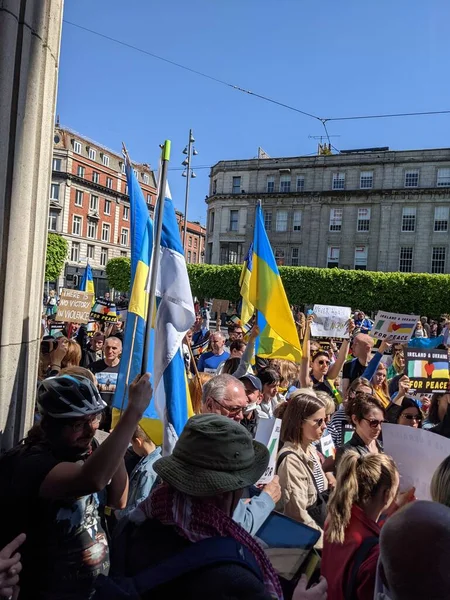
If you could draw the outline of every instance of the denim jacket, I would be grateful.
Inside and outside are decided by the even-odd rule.
[[[161,448],[157,447],[151,454],[142,458],[137,464],[129,476],[129,488],[127,504],[126,508],[115,512],[118,519],[129,514],[133,510],[137,507],[139,503],[146,499],[150,493],[157,476],[153,468],[153,463],[161,457]]]

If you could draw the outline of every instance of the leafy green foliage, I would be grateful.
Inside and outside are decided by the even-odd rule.
[[[60,275],[66,259],[68,251],[68,243],[61,235],[54,233],[48,233],[45,269],[45,281],[55,281]]]
[[[116,257],[109,260],[106,266],[106,270],[109,286],[117,291],[126,292],[130,291],[131,269],[131,259],[128,257]]]

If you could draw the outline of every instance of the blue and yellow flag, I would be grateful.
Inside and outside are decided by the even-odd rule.
[[[254,313],[254,305],[249,301],[250,287],[250,281],[252,274],[253,244],[251,243],[247,254],[245,258],[239,282],[242,299],[241,314],[241,323],[245,325],[249,322]]]
[[[93,301],[95,301],[95,291],[92,271],[91,267],[88,262],[86,267],[79,287],[80,291],[84,291],[89,293],[93,293],[94,295]]]
[[[256,341],[255,354],[263,358],[276,358],[298,362],[302,355],[298,334],[271,246],[265,230],[261,206],[258,202],[256,210],[253,246],[253,252],[251,262],[251,273],[248,284],[247,303],[254,306],[257,311],[257,323],[261,333]]]

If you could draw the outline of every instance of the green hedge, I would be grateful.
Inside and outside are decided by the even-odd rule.
[[[280,267],[280,274],[290,303],[299,306],[313,303],[347,306],[369,312],[375,312],[380,309],[393,312],[434,316],[450,312],[450,275],[410,274],[396,272],[390,273],[302,267]],[[194,265],[187,265],[193,295],[199,298],[214,298],[227,299],[234,302],[240,299],[239,288],[240,265],[217,266],[213,265]],[[115,279],[119,276],[120,263],[124,271],[123,276],[129,280],[129,259],[120,258],[109,261],[108,266],[115,261]]]

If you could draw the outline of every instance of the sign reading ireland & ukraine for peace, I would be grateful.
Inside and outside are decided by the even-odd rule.
[[[449,379],[449,362],[447,350],[423,350],[419,348],[407,348],[405,353],[406,365],[406,373],[410,380],[412,388],[420,393],[436,391],[446,391]]]
[[[376,316],[374,326],[370,333],[375,338],[383,340],[389,339],[392,342],[397,342],[407,343],[411,338],[412,334],[419,319],[419,316],[413,315],[406,315],[379,311]]]

